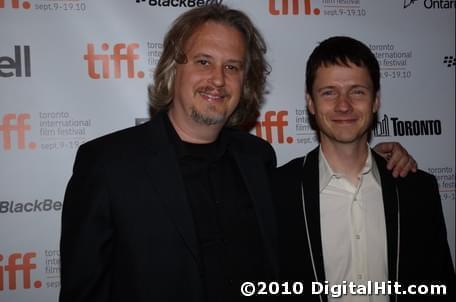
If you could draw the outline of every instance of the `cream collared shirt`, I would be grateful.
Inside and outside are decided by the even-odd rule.
[[[358,185],[354,186],[344,175],[333,172],[320,147],[319,158],[320,205],[321,229],[325,274],[330,286],[352,281],[356,284],[367,284],[367,281],[388,281],[388,272],[386,234],[385,220],[380,177],[378,170],[370,150],[365,164],[358,178]],[[346,302],[389,302],[388,296],[352,296],[348,295],[338,298],[334,298],[329,295],[329,301]]]

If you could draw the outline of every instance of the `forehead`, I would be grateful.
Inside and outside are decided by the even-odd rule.
[[[226,24],[209,21],[197,27],[193,33],[184,44],[184,49],[187,54],[193,52],[203,51],[207,52],[216,51],[222,51],[233,55],[237,54],[243,57],[246,49],[244,36],[239,30],[232,26]]]
[[[362,84],[371,87],[373,83],[368,69],[364,66],[358,66],[350,62],[349,61],[348,65],[338,64],[324,65],[319,66],[316,71],[315,78],[315,85],[324,84],[330,82],[344,83],[353,84]]]

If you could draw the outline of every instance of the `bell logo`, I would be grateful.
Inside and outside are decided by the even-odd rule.
[[[20,1],[18,0],[9,0],[11,1],[0,0],[0,9],[5,8],[5,2],[9,2],[11,6],[11,8],[15,9],[19,9],[20,7]],[[25,9],[30,9],[31,5],[30,2],[26,1],[23,1],[22,4],[22,8]]]
[[[6,56],[0,56],[0,77],[5,77],[5,78],[14,76],[18,77],[22,77],[22,71],[24,71],[24,77],[31,77],[31,65],[30,46],[23,46],[23,53],[21,53],[21,46],[16,45],[14,48],[14,58]],[[14,70],[10,71],[6,72],[6,70]]]
[[[145,73],[142,71],[138,71],[135,75],[135,61],[139,59],[139,55],[134,53],[135,49],[139,48],[139,43],[132,43],[127,45],[123,43],[115,44],[112,51],[112,54],[96,54],[94,44],[90,43],[87,46],[87,54],[84,55],[84,60],[86,60],[88,65],[88,73],[91,79],[100,79],[100,64],[101,66],[102,79],[109,79],[111,75],[110,65],[113,65],[114,73],[114,78],[117,79],[121,78],[121,63],[126,62],[127,74],[127,78],[136,78],[134,77],[143,78]],[[108,43],[103,43],[101,46],[102,51],[106,52],[110,50],[110,47]]]
[[[10,113],[3,116],[2,123],[0,126],[0,131],[3,135],[3,150],[12,150],[12,133],[16,133],[17,141],[17,145],[18,149],[22,150],[26,148],[26,144],[25,135],[26,131],[30,131],[31,127],[29,124],[26,124],[26,120],[30,119],[30,114],[24,113],[18,115]],[[36,149],[36,143],[32,142],[28,144],[28,149]]]
[[[18,253],[14,253],[8,256],[6,265],[2,265],[2,261],[7,258],[0,254],[0,291],[7,289],[12,290],[16,290],[18,287],[18,272],[22,272],[22,288],[27,289],[31,288],[31,272],[37,268],[37,264],[32,263],[31,259],[36,257],[36,252],[30,252],[24,254]],[[42,282],[38,280],[33,282],[33,288],[41,288]],[[7,281],[7,284],[4,282]]]
[[[306,15],[320,15],[320,9],[315,7],[312,11],[311,0],[269,0],[269,11],[271,15],[290,15],[288,14],[297,15],[303,14]]]
[[[287,111],[278,111],[280,112],[272,111],[267,111],[264,116],[264,120],[256,123],[256,135],[266,140],[270,143],[275,143],[275,140],[273,138],[273,129],[276,129],[277,139],[277,144],[283,144],[285,140],[284,139],[284,130],[287,125],[288,127],[288,122],[286,120],[288,113]],[[293,137],[287,137],[285,141],[289,144],[293,143]]]

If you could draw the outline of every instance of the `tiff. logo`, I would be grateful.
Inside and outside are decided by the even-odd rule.
[[[111,64],[114,72],[114,78],[117,79],[121,78],[122,70],[121,63],[125,62],[127,70],[127,77],[130,78],[136,78],[134,77],[143,78],[145,73],[142,71],[138,71],[135,75],[135,61],[139,59],[139,55],[134,52],[139,47],[139,43],[132,43],[127,45],[124,43],[115,44],[111,53],[105,54],[96,53],[94,44],[90,42],[87,46],[87,54],[84,55],[84,60],[86,60],[88,65],[88,73],[91,79],[100,79],[100,64],[101,66],[102,79],[109,79],[111,76]],[[110,47],[108,43],[103,43],[101,46],[102,51],[106,52],[110,50]]]
[[[282,144],[285,142],[284,136],[284,131],[289,122],[286,119],[288,112],[286,111],[278,111],[280,112],[272,111],[267,111],[264,116],[264,120],[256,122],[256,135],[266,140],[270,143],[275,143],[275,140],[273,138],[273,129],[276,129],[277,139],[277,144]],[[290,145],[293,141],[293,137],[287,137],[286,141]]]
[[[28,130],[30,132],[31,126],[25,122],[30,119],[30,114],[26,113],[18,114],[10,113],[4,115],[0,127],[0,131],[3,135],[3,150],[12,150],[12,133],[16,133],[17,137],[17,148],[21,150],[26,149],[26,142],[25,135]],[[28,149],[36,149],[36,143],[32,142],[28,144]]]
[[[5,2],[9,2],[11,6],[11,8],[15,9],[19,9],[20,7],[20,1],[18,0],[4,1],[6,0],[0,0],[0,9],[5,8]],[[25,9],[30,9],[31,5],[30,2],[26,1],[23,1],[22,4],[22,8]]]
[[[3,255],[0,254],[0,291],[7,289],[12,290],[16,290],[18,287],[18,283],[17,281],[19,272],[22,274],[22,285],[25,290],[31,288],[31,272],[37,268],[37,265],[30,260],[36,257],[36,252],[23,253],[25,254],[18,253],[14,253],[9,255],[6,266],[1,264],[4,259]],[[38,280],[33,282],[33,288],[39,288],[43,285],[41,281]],[[5,282],[7,278],[7,285],[5,288]]]
[[[301,14],[308,15],[319,15],[321,11],[318,7],[312,10],[311,0],[269,0],[269,11],[271,15],[290,15],[288,14],[297,15]]]

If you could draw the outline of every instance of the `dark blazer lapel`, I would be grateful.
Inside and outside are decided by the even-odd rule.
[[[307,154],[304,165],[302,169],[302,183],[304,190],[304,199],[306,224],[308,235],[308,242],[310,242],[309,250],[312,251],[313,262],[319,282],[324,282],[325,280],[324,262],[323,257],[321,235],[320,207],[319,176],[319,148],[317,148]]]
[[[399,220],[399,205],[396,194],[396,183],[389,170],[386,169],[386,163],[384,159],[372,150],[380,174],[382,191],[382,196],[384,205],[387,240],[388,264],[388,273],[390,281],[397,281],[398,247],[398,240],[399,232],[398,234]]]
[[[276,218],[274,212],[270,187],[270,183],[267,177],[268,173],[264,163],[256,157],[238,152],[233,151],[233,155],[236,161],[248,191],[253,201],[257,214],[260,230],[264,239],[265,248],[267,249],[270,261],[276,274],[278,273],[277,236]]]
[[[166,133],[167,132],[162,118],[159,115],[150,121],[148,136],[145,141],[146,149],[149,153],[145,158],[146,167],[150,176],[150,184],[157,194],[159,202],[162,202],[171,220],[172,220],[181,236],[197,261],[198,257],[198,246],[196,232],[191,208],[186,196],[185,188],[178,164],[174,149]]]

